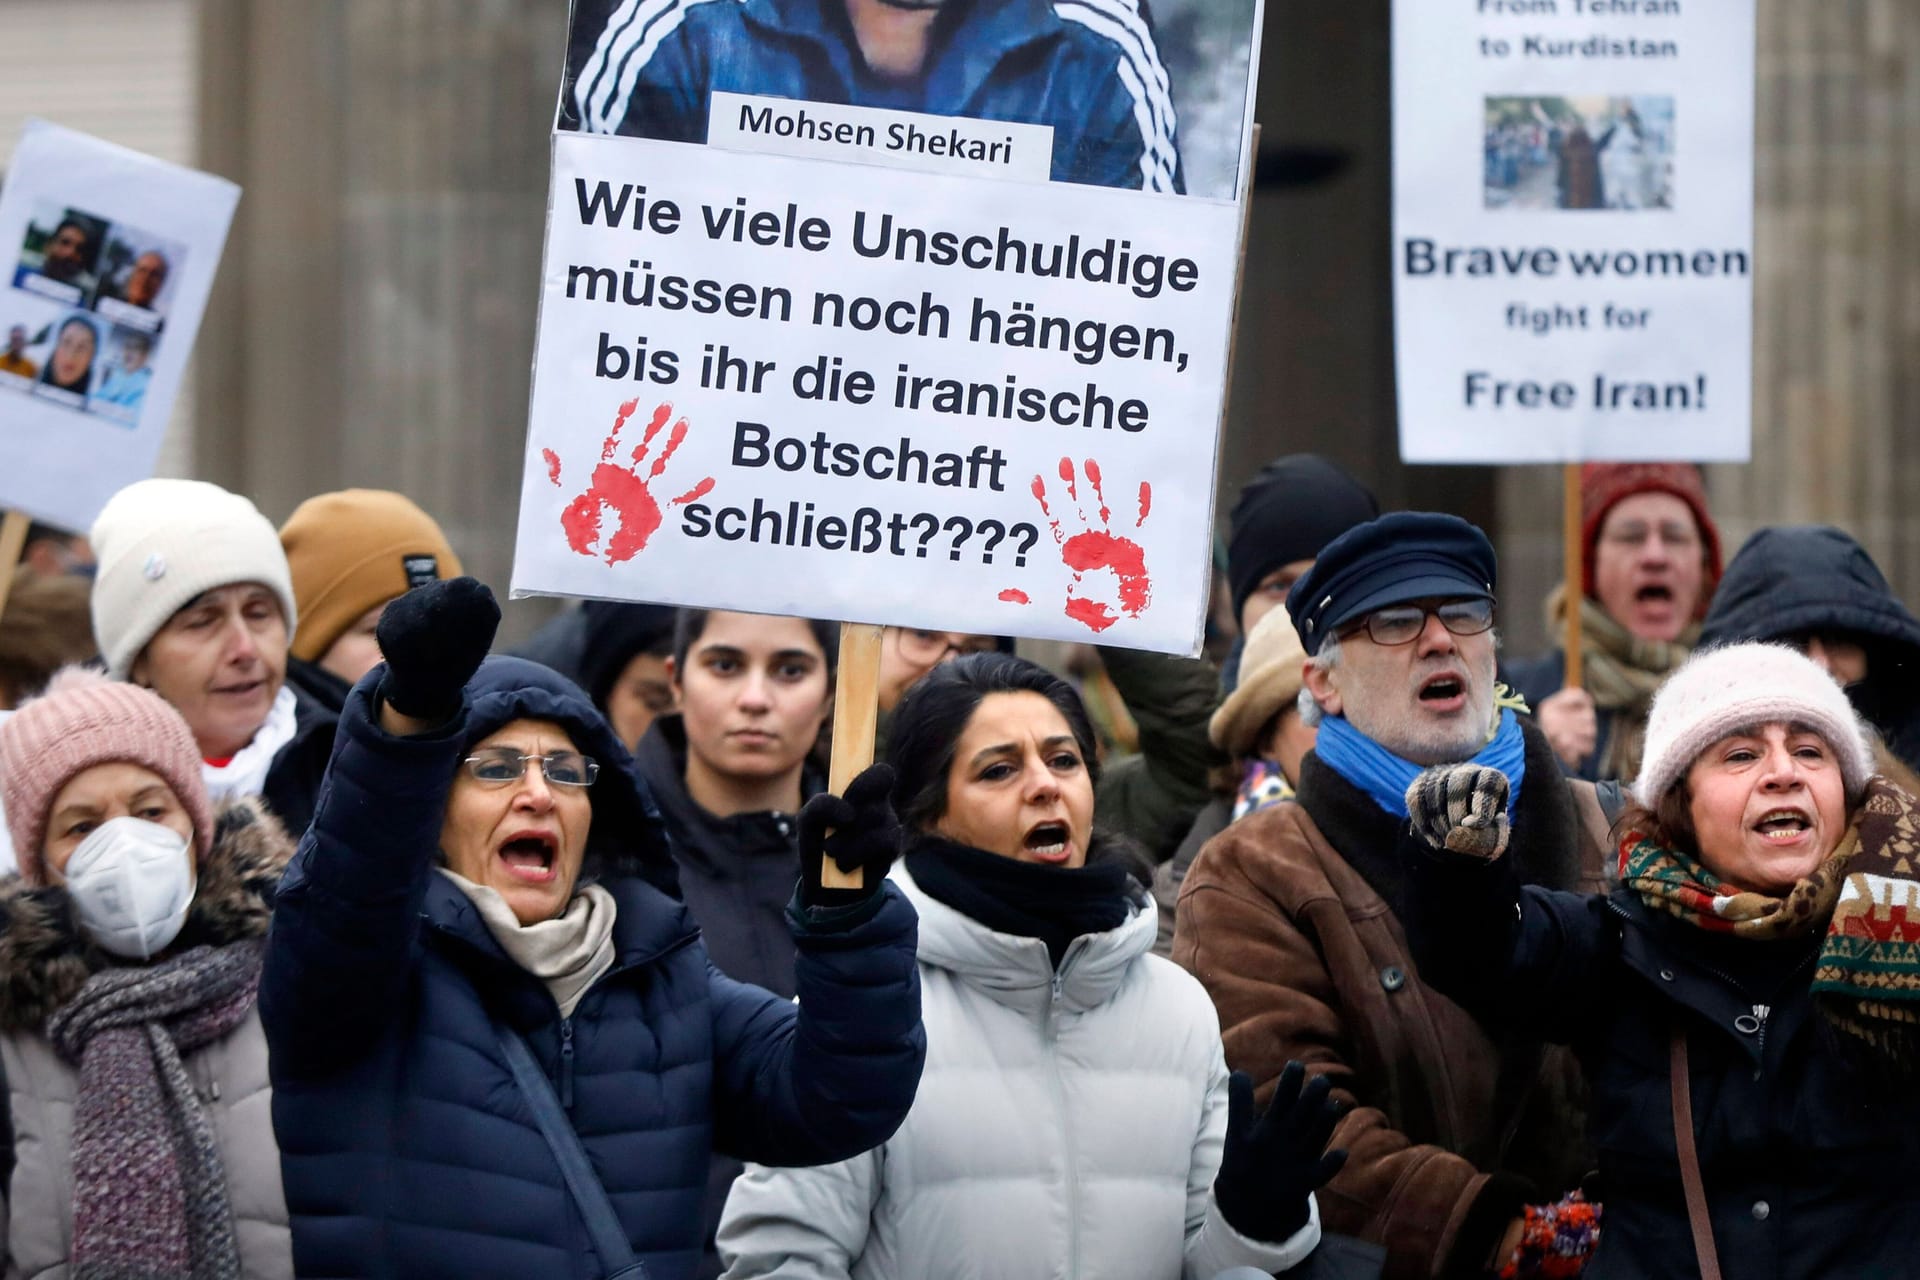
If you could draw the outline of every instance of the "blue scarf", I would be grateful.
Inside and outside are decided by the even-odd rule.
[[[1329,716],[1320,723],[1314,753],[1320,761],[1371,797],[1379,807],[1398,820],[1407,818],[1405,792],[1425,767],[1400,758],[1354,728],[1344,717]],[[1470,761],[1505,773],[1509,783],[1508,817],[1513,819],[1525,776],[1525,744],[1518,720],[1512,708],[1502,707],[1496,734]]]

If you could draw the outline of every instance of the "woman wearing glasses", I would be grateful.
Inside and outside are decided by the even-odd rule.
[[[774,1164],[836,1161],[885,1140],[910,1105],[923,1051],[913,967],[914,912],[883,879],[898,845],[883,775],[855,780],[845,799],[828,796],[836,861],[865,869],[864,892],[803,886],[789,914],[798,949],[799,1006],[717,972],[685,907],[671,896],[674,869],[649,798],[620,743],[580,689],[542,667],[513,658],[482,661],[500,617],[489,591],[470,578],[428,584],[388,607],[378,633],[386,660],[349,697],[315,821],[281,887],[261,988],[298,1272],[377,1277],[566,1277],[690,1275],[701,1247],[700,1203],[713,1151]]]

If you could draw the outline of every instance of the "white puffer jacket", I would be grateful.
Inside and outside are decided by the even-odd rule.
[[[1156,907],[1145,895],[1121,927],[1073,941],[1056,975],[1043,942],[993,931],[924,893],[900,865],[892,874],[920,914],[919,962],[928,1053],[915,1104],[899,1132],[883,1147],[844,1163],[811,1169],[748,1168],[732,1188],[718,1236],[728,1280],[752,1277],[947,1280],[988,1277],[998,1280],[1206,1280],[1235,1265],[1279,1273],[1304,1259],[1320,1238],[1316,1207],[1306,1227],[1276,1247],[1239,1235],[1221,1217],[1211,1193],[1227,1127],[1227,1079],[1216,1012],[1195,978],[1149,951],[1156,937]]]

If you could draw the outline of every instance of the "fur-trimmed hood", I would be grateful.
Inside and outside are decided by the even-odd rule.
[[[16,875],[0,880],[0,1031],[42,1030],[50,1016],[73,998],[94,973],[125,963],[96,947],[79,926],[64,886],[31,887]],[[235,798],[216,811],[213,844],[199,871],[199,881],[188,918],[172,950],[221,945],[266,936],[276,887],[295,847],[280,822],[257,797]]]

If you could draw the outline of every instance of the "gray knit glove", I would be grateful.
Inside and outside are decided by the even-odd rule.
[[[1404,795],[1413,831],[1434,848],[1491,860],[1499,857],[1507,848],[1511,827],[1507,812],[1509,780],[1497,769],[1471,763],[1432,766],[1417,776]]]

